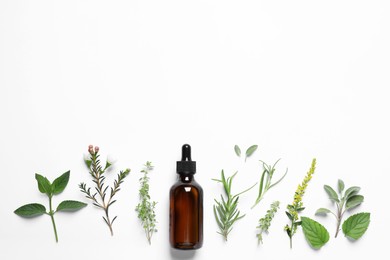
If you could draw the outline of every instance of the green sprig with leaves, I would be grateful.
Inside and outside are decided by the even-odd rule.
[[[68,184],[70,175],[70,171],[67,171],[59,177],[55,179],[52,184],[46,177],[39,174],[35,174],[35,178],[38,184],[38,188],[40,192],[47,195],[49,199],[49,209],[48,213],[44,205],[37,203],[33,203],[22,206],[15,210],[14,213],[22,217],[30,218],[39,216],[45,214],[49,215],[51,219],[54,231],[55,237],[56,242],[58,242],[58,235],[55,221],[54,217],[55,213],[60,212],[71,212],[76,211],[88,205],[79,201],[69,200],[62,201],[57,207],[54,211],[52,204],[52,200],[53,196],[62,193]]]
[[[252,205],[252,209],[262,200],[266,192],[270,189],[276,185],[281,182],[286,175],[288,171],[288,169],[286,169],[286,171],[282,177],[279,180],[274,183],[272,183],[272,179],[275,171],[275,167],[276,165],[280,160],[279,158],[273,165],[269,165],[262,161],[261,161],[263,165],[263,171],[260,179],[258,196],[253,206]]]
[[[305,193],[308,184],[311,179],[313,174],[314,174],[316,166],[316,160],[315,157],[312,161],[311,166],[304,179],[301,184],[299,184],[294,196],[294,200],[293,203],[288,205],[287,208],[286,214],[291,222],[291,224],[290,225],[286,225],[284,229],[289,237],[290,239],[290,248],[292,248],[292,239],[297,230],[298,226],[299,226],[303,223],[299,220],[299,213],[303,211],[304,209],[303,205],[302,198]]]
[[[278,201],[276,201],[272,203],[270,209],[269,209],[264,217],[259,219],[259,223],[257,227],[256,227],[258,230],[257,236],[258,240],[258,244],[263,243],[262,236],[263,233],[268,233],[268,230],[271,224],[271,222],[279,208],[280,202]]]
[[[245,190],[237,194],[233,195],[232,192],[232,183],[234,178],[238,172],[234,173],[231,177],[226,178],[223,169],[221,172],[221,179],[212,179],[215,181],[222,183],[226,197],[226,198],[221,194],[221,201],[214,200],[216,204],[213,207],[215,218],[217,223],[220,230],[218,233],[223,236],[226,242],[228,237],[228,236],[232,229],[234,224],[237,220],[242,219],[245,215],[241,215],[240,210],[239,212],[238,207],[239,195],[244,193],[253,188],[257,183]]]
[[[93,182],[95,183],[95,191],[97,192],[92,193],[90,187],[89,189],[85,183],[80,183],[79,186],[81,192],[85,194],[86,198],[92,201],[92,204],[104,211],[105,215],[103,219],[109,228],[111,235],[113,235],[113,230],[112,226],[117,217],[116,215],[111,221],[109,214],[110,206],[115,203],[114,197],[120,190],[120,186],[123,182],[130,172],[130,168],[122,171],[118,174],[113,186],[113,188],[105,184],[105,176],[106,170],[112,166],[113,161],[107,160],[104,169],[101,165],[99,151],[99,147],[93,147],[91,144],[88,148],[89,155],[84,159],[87,166]],[[107,191],[110,187],[110,193],[107,197]]]
[[[328,185],[324,185],[324,189],[328,195],[330,200],[336,205],[336,212],[332,212],[330,209],[324,208],[320,208],[316,211],[316,215],[329,214],[327,213],[333,214],[337,221],[337,226],[335,234],[335,237],[337,237],[339,232],[342,219],[346,211],[350,210],[360,205],[364,200],[364,196],[358,194],[360,190],[360,187],[354,186],[349,188],[344,192],[345,185],[343,181],[339,179],[338,182],[338,188],[337,186],[338,194],[334,189]]]
[[[157,223],[155,211],[155,207],[157,202],[151,200],[149,192],[149,180],[148,173],[153,170],[152,163],[148,161],[144,166],[144,168],[141,172],[143,173],[143,177],[139,179],[141,186],[139,191],[140,203],[136,207],[136,212],[138,212],[138,217],[140,220],[144,229],[148,241],[151,245],[151,239],[154,233],[157,232],[156,223]]]

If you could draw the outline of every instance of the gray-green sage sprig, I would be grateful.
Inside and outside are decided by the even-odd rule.
[[[108,160],[107,160],[104,169],[101,165],[99,151],[99,147],[90,145],[88,148],[88,152],[89,154],[84,160],[89,170],[92,180],[95,184],[95,191],[97,192],[92,193],[90,188],[87,187],[85,183],[80,183],[79,186],[81,192],[85,194],[86,198],[92,201],[92,204],[104,211],[105,215],[103,219],[109,228],[111,235],[113,235],[113,230],[112,226],[117,217],[116,215],[111,221],[109,214],[110,206],[116,202],[113,198],[120,190],[120,186],[123,182],[126,176],[130,173],[130,169],[123,170],[118,174],[113,186],[113,188],[105,184],[105,174],[107,169],[112,166],[113,162]],[[110,187],[110,193],[107,197],[107,191]]]
[[[258,239],[258,244],[263,243],[262,236],[263,233],[268,233],[268,230],[275,215],[279,208],[280,202],[278,201],[276,201],[271,204],[270,209],[269,209],[264,217],[259,219],[259,222],[257,227],[258,231],[257,235],[256,235]]]
[[[37,203],[33,203],[22,206],[15,210],[14,213],[22,217],[30,218],[46,214],[50,216],[53,227],[56,242],[58,242],[58,236],[57,229],[54,217],[55,213],[62,211],[62,212],[66,211],[71,212],[76,211],[88,205],[80,201],[68,200],[62,201],[57,207],[54,211],[52,204],[52,200],[53,196],[62,193],[66,187],[68,183],[70,175],[70,171],[68,171],[63,174],[57,178],[52,183],[45,177],[39,174],[35,174],[35,178],[38,184],[38,188],[40,192],[47,195],[49,199],[49,210],[47,213],[45,206],[41,204]]]
[[[157,223],[155,211],[155,207],[157,202],[151,200],[149,192],[149,179],[148,175],[153,169],[152,163],[148,161],[144,166],[144,169],[140,172],[143,173],[143,177],[139,179],[140,184],[139,195],[140,201],[135,210],[138,214],[138,218],[140,219],[148,241],[151,245],[151,239],[154,233],[157,232],[156,223]]]
[[[328,185],[324,185],[324,189],[328,195],[330,200],[335,203],[337,208],[336,212],[332,212],[332,211],[326,208],[320,208],[316,211],[316,215],[318,215],[330,213],[334,215],[337,221],[337,229],[336,227],[335,237],[337,237],[340,229],[341,222],[345,212],[356,207],[361,204],[364,200],[364,196],[358,194],[360,190],[360,187],[354,186],[349,188],[344,192],[345,185],[343,181],[339,179],[338,182],[338,194],[334,189]]]
[[[270,189],[276,185],[281,182],[286,175],[288,171],[288,169],[286,169],[286,171],[282,177],[277,181],[274,183],[272,183],[272,179],[274,175],[275,169],[276,164],[281,160],[279,158],[273,165],[269,165],[262,161],[260,161],[263,165],[263,171],[260,179],[259,186],[258,196],[254,204],[251,208],[253,209],[263,198],[266,192]]]
[[[216,204],[213,207],[215,218],[217,223],[220,230],[218,233],[223,236],[226,242],[228,237],[228,236],[232,229],[235,222],[240,219],[246,215],[241,215],[240,210],[239,212],[238,207],[239,195],[244,193],[253,188],[257,183],[245,190],[237,194],[233,195],[232,192],[232,183],[234,178],[238,172],[234,173],[231,177],[226,178],[223,169],[221,172],[221,179],[212,179],[215,181],[222,183],[224,190],[226,198],[221,194],[221,201],[214,200]]]

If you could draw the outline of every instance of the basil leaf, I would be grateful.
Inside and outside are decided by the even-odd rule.
[[[235,145],[234,148],[236,154],[239,158],[241,155],[241,150],[238,145]]]
[[[342,229],[345,235],[346,236],[354,240],[358,239],[365,233],[368,228],[370,221],[370,213],[359,213],[349,217],[347,220],[345,220],[342,226]]]
[[[246,158],[249,157],[257,150],[258,146],[259,145],[253,145],[249,147],[246,151]]]
[[[344,183],[340,178],[338,181],[338,190],[341,195],[345,187]]]
[[[324,188],[328,195],[330,200],[334,201],[335,202],[339,202],[338,196],[336,192],[329,186],[328,185],[324,185]]]
[[[64,200],[66,201],[62,201],[58,206],[56,211],[66,211],[71,212],[76,211],[86,206],[87,206],[87,204],[82,202],[69,200]]]
[[[356,195],[352,196],[347,200],[346,205],[346,210],[351,209],[361,204],[364,200],[364,196],[360,195]]]
[[[14,213],[22,217],[34,217],[42,215],[46,213],[46,209],[45,206],[42,205],[37,203],[33,203],[31,204],[27,204],[23,206],[20,207],[14,211]]]
[[[58,194],[62,192],[64,190],[68,183],[70,174],[70,171],[68,171],[66,172],[56,179],[54,180],[52,186],[53,194]]]
[[[38,188],[40,192],[48,195],[49,196],[53,195],[52,194],[52,187],[50,181],[45,177],[39,174],[35,174],[35,179],[37,180],[38,184]]]
[[[315,215],[321,215],[325,214],[326,215],[327,213],[331,213],[331,210],[324,208],[319,208],[315,213]]]
[[[310,246],[315,249],[319,249],[329,241],[329,234],[327,230],[319,223],[309,218],[305,217],[301,217],[302,224],[301,225],[306,239]]]

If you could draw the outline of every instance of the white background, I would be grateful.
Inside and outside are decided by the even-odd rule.
[[[250,1],[202,0],[196,1],[72,0],[64,1],[42,0],[32,1],[0,0],[0,160],[1,164],[0,259],[208,259],[282,259],[333,259],[337,258],[366,259],[375,255],[383,259],[388,258],[388,240],[389,234],[387,196],[389,167],[390,127],[389,121],[390,21],[390,2],[385,0],[355,1],[330,0],[324,1],[273,1],[258,0]],[[12,212],[20,206],[34,201],[47,205],[47,199],[38,192],[34,174],[40,173],[52,180],[67,170],[72,170],[69,185],[62,194],[54,198],[54,205],[67,198],[88,202],[78,190],[78,184],[83,181],[92,184],[82,160],[89,144],[100,145],[103,158],[110,153],[118,159],[112,177],[121,169],[128,167],[132,169],[111,209],[111,215],[118,215],[112,238],[101,217],[102,212],[91,205],[77,213],[56,215],[60,243],[55,243],[50,218],[22,219]],[[175,167],[183,143],[191,143],[198,170],[196,178],[205,191],[205,237],[203,249],[193,252],[177,252],[170,249],[168,241],[168,192],[175,179]],[[259,206],[249,210],[256,197],[256,189],[240,197],[240,210],[248,216],[236,223],[227,243],[216,233],[217,228],[212,211],[213,199],[218,197],[223,188],[210,178],[218,178],[222,168],[229,175],[239,170],[232,188],[236,193],[259,180],[261,171],[259,159],[272,163],[282,157],[275,179],[288,167],[289,173],[281,183],[269,192]],[[342,178],[348,187],[354,185],[361,186],[366,201],[352,213],[364,211],[372,212],[370,228],[358,242],[350,242],[342,234],[334,240],[335,221],[332,217],[320,218],[313,215],[317,207],[332,207],[322,187],[325,183],[335,187],[338,178]],[[317,168],[303,201],[306,208],[303,214],[319,221],[330,230],[331,239],[320,251],[312,250],[307,244],[300,229],[294,238],[294,248],[290,251],[288,238],[283,229],[288,220],[284,213],[286,205],[291,203],[297,186],[303,179],[313,157],[318,159]],[[155,169],[151,174],[151,195],[157,202],[158,232],[149,246],[134,211],[138,198],[138,183],[141,167],[148,159],[154,163]],[[255,231],[258,219],[264,215],[271,202],[277,199],[281,201],[281,208],[261,246],[257,246]],[[259,144],[259,150],[245,163],[234,154],[233,147],[237,143],[243,150],[253,144]]]

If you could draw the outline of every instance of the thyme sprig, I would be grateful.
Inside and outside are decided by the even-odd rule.
[[[151,162],[148,161],[144,166],[144,169],[140,172],[143,173],[143,177],[139,179],[141,186],[139,191],[140,203],[136,207],[136,212],[138,212],[138,217],[140,220],[148,241],[151,245],[151,239],[154,233],[157,232],[156,223],[157,223],[155,211],[155,207],[157,202],[151,200],[149,192],[149,179],[148,175],[150,171],[152,171],[154,167]]]
[[[272,203],[270,209],[269,209],[264,217],[259,219],[259,223],[257,227],[256,227],[258,230],[257,236],[258,240],[258,244],[263,243],[262,236],[263,233],[268,233],[268,230],[271,224],[271,222],[279,208],[280,202],[278,201],[276,201]]]
[[[311,179],[313,174],[314,174],[316,166],[316,161],[315,157],[312,161],[311,166],[304,179],[301,184],[299,184],[294,196],[294,200],[293,203],[288,205],[287,208],[286,214],[291,222],[291,225],[286,225],[284,229],[289,237],[290,239],[290,248],[292,248],[292,239],[297,230],[298,226],[302,225],[300,219],[299,221],[299,216],[298,214],[305,209],[303,206],[302,198],[305,193],[308,184]]]
[[[253,188],[257,183],[245,190],[237,194],[232,195],[232,183],[234,178],[238,172],[234,173],[231,177],[226,178],[223,169],[221,175],[221,179],[211,179],[213,180],[222,183],[225,192],[226,200],[222,194],[221,197],[221,201],[214,200],[216,204],[213,207],[215,218],[217,223],[220,230],[219,234],[223,236],[226,242],[228,237],[228,236],[232,229],[235,222],[240,219],[246,215],[241,215],[238,207],[239,195],[243,194]]]
[[[99,147],[90,145],[88,148],[89,156],[84,159],[87,166],[93,182],[95,183],[95,191],[97,192],[92,193],[90,188],[84,183],[79,184],[80,191],[85,194],[86,198],[92,201],[92,204],[101,209],[104,210],[105,216],[102,217],[109,228],[111,235],[113,235],[113,230],[112,226],[117,217],[116,215],[111,221],[109,214],[109,209],[111,205],[115,203],[114,197],[120,190],[120,186],[123,182],[126,176],[130,173],[130,168],[120,172],[117,176],[117,178],[114,182],[113,188],[105,184],[105,174],[107,169],[112,166],[113,162],[107,160],[104,168],[102,168],[101,163],[99,157]],[[107,191],[110,187],[110,193],[107,197]]]

